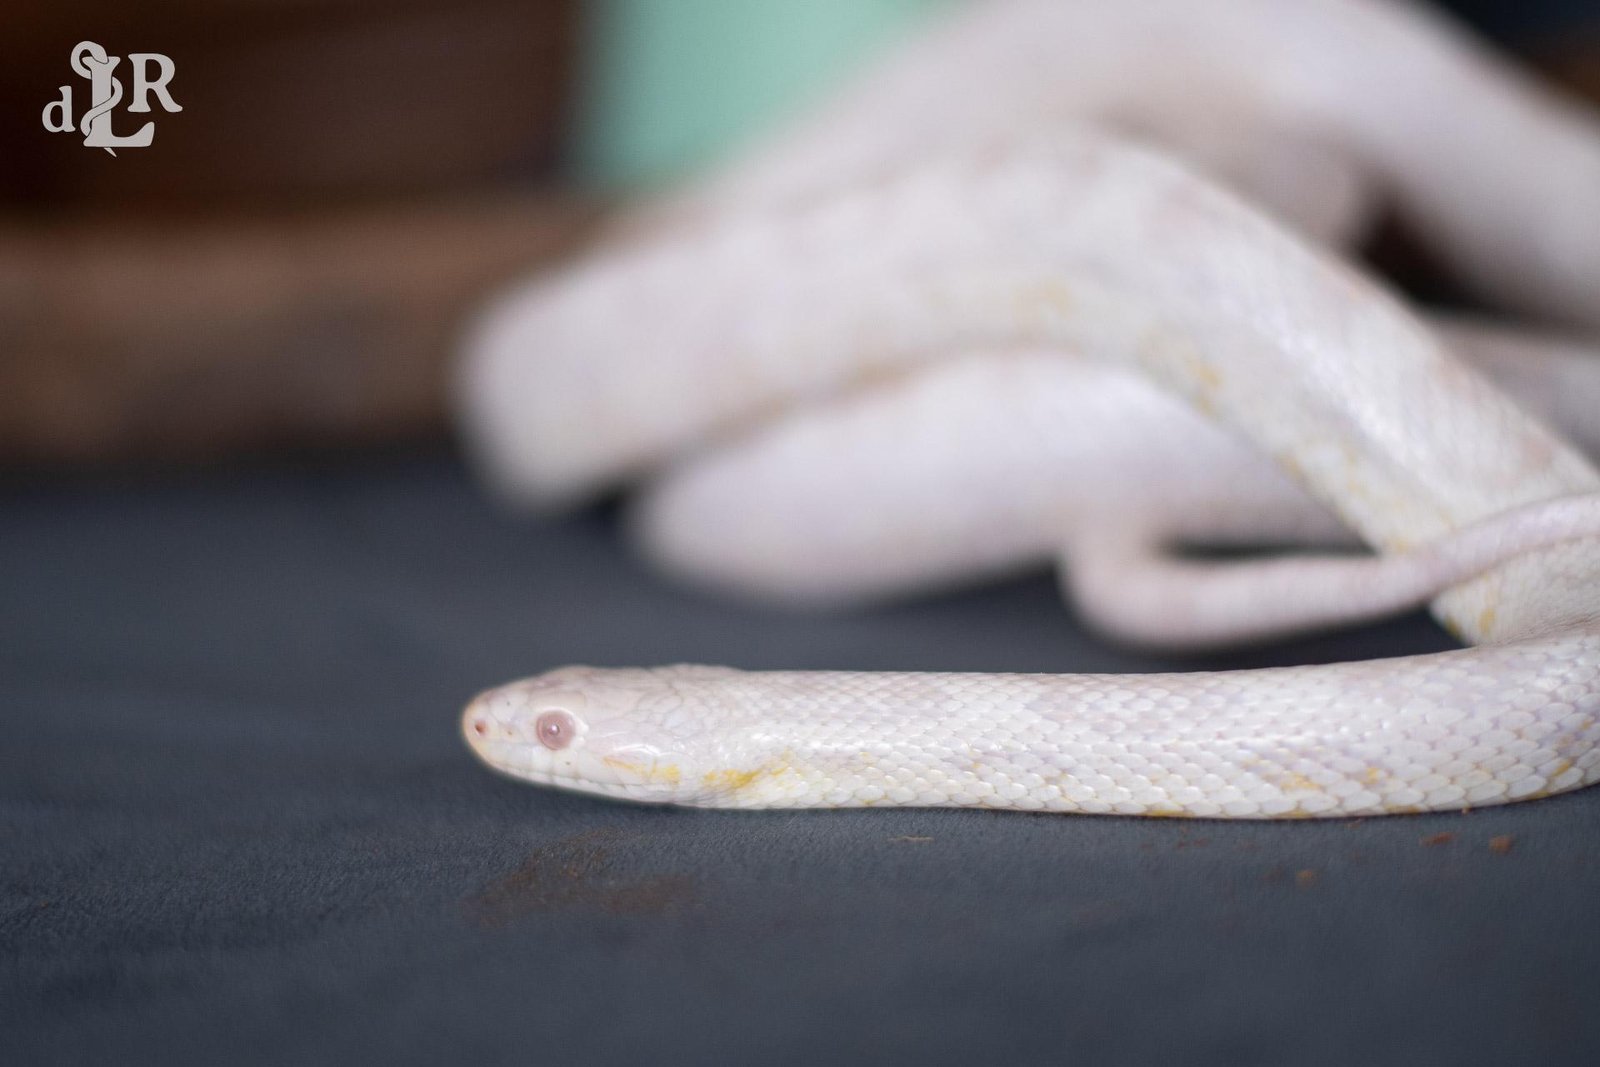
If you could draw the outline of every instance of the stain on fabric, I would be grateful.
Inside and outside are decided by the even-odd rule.
[[[631,916],[658,916],[673,912],[690,903],[692,884],[689,878],[676,874],[639,876],[622,870],[615,853],[625,847],[629,836],[613,829],[596,829],[565,837],[536,848],[517,869],[488,883],[481,890],[463,901],[463,909],[470,919],[482,927],[498,928],[532,915],[559,912],[587,912]]]

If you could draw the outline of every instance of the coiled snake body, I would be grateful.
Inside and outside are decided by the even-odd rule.
[[[1199,448],[1271,456],[1290,477],[1235,468],[1209,507],[1220,530],[1237,502],[1253,528],[1327,525],[1291,485],[1298,482],[1383,555],[1207,566],[1179,564],[1161,554],[1196,510],[1158,487],[1123,507],[1073,511],[1082,486],[1031,513],[1052,523],[1074,581],[1115,605],[1119,579],[1178,573],[1170,603],[1122,619],[1124,632],[1198,641],[1237,636],[1253,610],[1273,602],[1277,629],[1370,613],[1372,566],[1417,578],[1412,594],[1474,648],[1427,657],[1262,671],[1144,676],[742,672],[704,666],[612,671],[572,667],[484,693],[462,719],[468,741],[491,766],[529,780],[646,801],[729,806],[964,805],[1074,811],[1255,817],[1370,814],[1490,804],[1574,788],[1600,777],[1600,514],[1591,498],[1600,480],[1585,459],[1444,350],[1436,335],[1362,277],[1165,159],[1086,132],[937,164],[790,212],[759,213],[612,252],[508,300],[477,337],[466,397],[492,477],[512,495],[557,500],[689,456],[659,481],[639,514],[644,539],[680,571],[712,570],[726,548],[734,580],[806,596],[785,558],[737,549],[741,493],[783,493],[783,473],[817,460],[806,439],[849,451],[861,404],[930,413],[890,387],[942,361],[975,357],[1153,382],[1222,425]],[[892,524],[882,500],[832,499],[829,510]],[[798,409],[800,422],[762,429],[775,412]],[[846,468],[811,485],[856,486]],[[860,543],[881,552],[895,535],[877,532]]]
[[[1433,656],[1263,671],[1142,676],[759,672],[683,666],[646,670],[563,669],[486,692],[465,710],[466,740],[494,768],[527,780],[643,801],[743,807],[896,804],[1233,817],[1357,815],[1487,805],[1579,787],[1600,775],[1600,475],[1523,406],[1600,455],[1600,360],[1418,319],[1366,278],[1185,168],[1095,130],[1144,134],[1325,247],[1353,244],[1386,197],[1467,283],[1525,311],[1600,323],[1600,123],[1526,83],[1415,6],[1370,0],[988,0],[908,47],[832,110],[753,159],[640,214],[611,249],[503,301],[470,342],[462,376],[464,423],[489,478],[511,499],[549,503],[648,478],[631,515],[644,550],[679,576],[785,602],[834,604],[962,580],[1058,556],[1065,586],[1090,623],[1119,638],[1165,646],[1213,645],[1368,618],[1422,604],[1472,648]],[[1377,553],[1199,564],[1172,551],[1186,544],[1327,546],[1355,539]]]

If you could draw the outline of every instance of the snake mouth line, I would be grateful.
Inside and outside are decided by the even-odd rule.
[[[674,803],[672,799],[635,792],[638,787],[625,783],[600,783],[584,777],[514,769],[481,756],[480,760],[493,771],[503,777],[522,783],[528,782],[601,799],[638,804],[653,804],[668,805]],[[628,795],[617,796],[619,791]]]

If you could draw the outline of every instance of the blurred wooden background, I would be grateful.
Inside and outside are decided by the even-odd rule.
[[[13,0],[0,8],[0,99],[28,104],[0,111],[0,462],[26,464],[217,456],[303,443],[349,444],[435,432],[444,424],[448,358],[463,314],[497,285],[563,253],[585,232],[594,212],[556,184],[574,86],[579,11],[566,0],[149,0],[145,2]],[[114,55],[159,51],[177,65],[171,89],[182,113],[116,114],[118,133],[155,118],[155,143],[111,155],[84,147],[80,133],[47,133],[39,113],[58,85],[72,85],[77,116],[89,106],[88,84],[68,67],[71,49],[91,39]]]
[[[576,4],[560,0],[197,0],[11,0],[1,7],[0,99],[39,104],[0,110],[0,199],[14,205],[60,207],[90,204],[142,208],[301,203],[439,191],[518,178],[550,168],[557,161],[572,85],[579,15]],[[142,51],[168,54],[177,66],[172,92],[185,111],[157,121],[156,143],[148,150],[108,154],[84,150],[80,137],[45,132],[38,113],[56,85],[73,84],[81,113],[88,88],[67,66],[71,48],[88,38],[117,56]],[[136,117],[119,113],[118,126],[132,128]]]

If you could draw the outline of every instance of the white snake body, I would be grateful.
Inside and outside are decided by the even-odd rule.
[[[970,153],[793,210],[756,212],[612,252],[509,299],[477,335],[464,379],[469,426],[496,484],[518,499],[560,500],[676,463],[640,513],[643,536],[680,569],[714,572],[726,552],[730,581],[827,599],[847,589],[820,553],[784,591],[784,557],[741,549],[740,487],[782,495],[771,474],[804,465],[806,430],[760,429],[786,411],[850,409],[852,391],[912,389],[913,376],[955,361],[1000,358],[1037,370],[1046,360],[1101,376],[1094,395],[1114,396],[1105,374],[1156,384],[1225,428],[1200,466],[1236,481],[1218,494],[1175,491],[1183,472],[1149,466],[1155,489],[1120,491],[1140,474],[1124,456],[1059,499],[1026,505],[1052,524],[1068,559],[1136,580],[1173,538],[1264,534],[1297,541],[1327,537],[1332,513],[1402,570],[1435,565],[1434,614],[1476,649],[1412,659],[1235,673],[1143,676],[743,673],[714,668],[556,672],[485,693],[464,714],[466,738],[492,767],[530,780],[641,800],[734,806],[959,805],[1153,814],[1256,817],[1430,810],[1519,799],[1587,784],[1600,775],[1600,540],[1593,501],[1541,502],[1596,493],[1600,479],[1582,456],[1449,354],[1432,331],[1362,277],[1166,160],[1087,132]],[[1226,637],[1267,591],[1319,586],[1332,597],[1327,619],[1364,614],[1364,594],[1311,562],[1199,582],[1170,639]],[[874,498],[826,498],[826,478],[812,477],[821,530],[831,509],[869,533],[841,540],[856,567],[862,542],[893,554],[894,533],[917,523]],[[1032,529],[990,559],[996,566],[1043,548]],[[938,557],[910,549],[911,577],[938,572]],[[1288,473],[1274,476],[1242,453],[1247,443]],[[1477,529],[1490,547],[1454,552]],[[1135,638],[1159,611],[1126,620]],[[1308,508],[1298,483],[1329,510]]]
[[[787,606],[840,607],[963,583],[1059,561],[1073,600],[1091,623],[1123,640],[1165,647],[1223,644],[1290,631],[1271,598],[1242,598],[1233,624],[1197,628],[1185,617],[1183,588],[1216,601],[1229,574],[1260,575],[1262,568],[1185,567],[1167,551],[1174,546],[1344,545],[1358,542],[1340,521],[1270,460],[1169,393],[1126,369],[1039,352],[961,358],[898,382],[802,410],[660,474],[634,502],[629,525],[657,564],[689,581]],[[1565,429],[1592,455],[1600,453],[1600,368],[1592,354],[1518,342],[1490,350],[1481,330],[1453,332],[1502,379],[1513,366],[1529,376],[1509,379],[1519,398]],[[1380,616],[1427,603],[1427,595],[1383,601],[1398,585],[1372,573],[1373,610],[1360,613],[1346,595],[1334,618],[1304,617],[1304,627]],[[1296,559],[1297,605],[1305,608],[1307,566]],[[1354,568],[1341,560],[1336,570],[1354,580]]]
[[[488,694],[468,713],[467,736],[490,765],[522,778],[639,801],[730,807],[956,806],[1140,815],[1247,817],[1362,815],[1462,808],[1536,797],[1590,783],[1600,774],[1600,635],[1591,631],[1491,648],[1365,663],[1238,672],[1149,675],[1012,675],[878,672],[745,672],[691,666],[614,672],[573,668]],[[553,752],[529,735],[532,716],[561,708],[583,724],[573,745]]]

